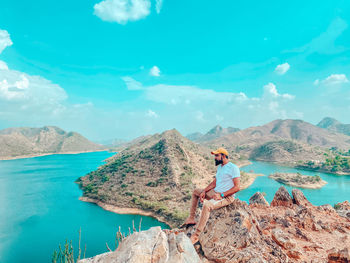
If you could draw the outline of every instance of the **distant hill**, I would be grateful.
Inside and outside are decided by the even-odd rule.
[[[229,128],[224,128],[219,125],[217,125],[214,127],[205,134],[204,135],[198,132],[191,134],[188,135],[187,138],[195,142],[205,142],[210,141],[223,136],[236,132],[240,130],[239,128],[227,127]]]
[[[320,121],[317,125],[318,127],[322,128],[335,132],[344,134],[350,136],[350,124],[343,124],[335,119],[334,118],[326,117]]]
[[[296,162],[306,160],[303,158],[310,158],[310,160],[323,160],[322,154],[327,149],[334,147],[345,150],[350,149],[350,137],[343,134],[332,132],[321,128],[301,120],[289,120],[276,120],[262,126],[252,127],[203,143],[207,146],[211,147],[224,146],[230,150],[250,158],[262,159],[266,161],[271,161],[283,163]]]
[[[47,126],[40,128],[9,128],[0,130],[0,158],[3,159],[19,157],[32,156],[43,154],[60,153],[76,152],[95,151],[104,149],[104,147],[90,141],[78,133],[74,132],[67,132],[55,126]]]

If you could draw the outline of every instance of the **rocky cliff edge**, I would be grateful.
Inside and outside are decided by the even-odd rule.
[[[291,196],[285,188],[281,187],[276,193],[270,205],[259,191],[251,197],[248,204],[237,199],[230,205],[212,212],[205,229],[200,236],[200,245],[192,246],[188,237],[194,229],[190,228],[183,231],[178,229],[168,230],[162,230],[158,227],[145,231],[135,233],[125,238],[116,251],[96,256],[92,258],[81,260],[80,263],[113,262],[138,262],[142,263],[151,262],[155,263],[166,262],[251,262],[350,262],[350,203],[346,201],[335,206],[336,210],[331,205],[314,206],[309,202],[300,190],[294,189]]]

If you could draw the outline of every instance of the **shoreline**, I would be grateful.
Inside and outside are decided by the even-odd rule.
[[[256,159],[251,161],[263,162],[265,163],[278,165],[284,167],[292,168],[300,170],[306,170],[310,171],[317,172],[325,173],[339,176],[350,175],[350,173],[345,173],[340,171],[338,172],[331,172],[331,171],[320,168],[312,168],[306,167],[296,164],[282,162],[270,161],[265,160],[261,159]],[[248,165],[244,165],[241,167],[246,166]]]
[[[164,223],[172,229],[172,225],[163,218],[150,211],[145,211],[138,208],[134,208],[120,207],[114,205],[103,203],[103,202],[96,199],[91,198],[82,196],[83,197],[79,197],[79,200],[85,202],[93,203],[97,205],[103,209],[117,214],[131,214],[135,215],[148,216],[153,218],[159,221],[160,222]]]
[[[246,189],[252,185],[255,181],[257,177],[261,176],[265,176],[264,174],[260,174],[252,173],[244,172],[248,175],[248,179],[246,183],[242,184],[241,185],[240,191]]]
[[[340,171],[338,172],[332,172],[328,170],[320,168],[314,168],[306,167],[298,165],[294,166],[295,169],[307,170],[309,171],[320,172],[330,174],[341,176],[348,175],[350,175],[350,173],[345,173]]]
[[[34,154],[24,155],[9,157],[0,157],[0,161],[7,160],[11,160],[22,159],[39,157],[51,155],[61,155],[65,154],[70,155],[83,153],[100,152],[104,151],[108,151],[108,149],[104,149],[102,150],[81,151],[63,152],[54,153],[50,153]]]

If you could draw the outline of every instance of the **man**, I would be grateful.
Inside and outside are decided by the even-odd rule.
[[[199,222],[194,233],[192,234],[191,238],[192,244],[198,243],[200,233],[203,231],[209,217],[211,211],[231,204],[234,200],[234,194],[240,190],[240,172],[238,167],[234,164],[228,161],[228,153],[226,149],[222,148],[218,148],[218,149],[210,153],[215,155],[215,165],[218,166],[215,179],[204,189],[194,189],[192,196],[192,203],[189,217],[185,220],[184,226],[192,225],[196,225],[195,214],[198,203],[198,198],[202,203],[204,200],[202,211]]]

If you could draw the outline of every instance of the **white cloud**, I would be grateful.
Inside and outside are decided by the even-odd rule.
[[[149,117],[153,118],[157,118],[160,116],[158,114],[150,109],[146,112],[146,116]]]
[[[277,65],[276,69],[275,67],[275,72],[280,75],[284,75],[290,68],[290,65],[287,63],[282,63],[284,64]]]
[[[0,60],[0,70],[8,70],[8,68],[7,64],[3,61]]]
[[[161,10],[163,4],[163,0],[156,0],[156,12],[159,14]]]
[[[323,84],[330,86],[346,83],[350,82],[349,81],[346,76],[345,74],[333,74],[329,76],[324,80],[323,79]]]
[[[150,75],[152,76],[159,77],[160,75],[160,70],[157,66],[153,66],[150,70]]]
[[[220,102],[223,105],[228,104],[241,103],[247,100],[247,96],[242,92],[238,93],[224,92],[217,92],[213,90],[205,89],[201,89],[197,87],[193,86],[179,86],[171,85],[160,84],[146,88],[146,98],[152,101],[173,105],[186,104],[186,105],[200,103],[204,101]]]
[[[143,87],[142,83],[139,82],[128,76],[124,76],[126,77],[122,77],[122,79],[125,83],[129,91],[130,90],[142,90],[143,88]]]
[[[100,18],[105,21],[112,22],[116,22],[120,24],[125,24],[129,21],[136,21],[144,18],[150,14],[150,10],[151,4],[150,0],[105,0],[101,2],[94,5],[94,14]]]
[[[276,87],[273,83],[268,83],[268,84],[264,86],[264,95],[265,97],[280,98],[289,99],[293,99],[296,97],[294,96],[286,93],[284,94],[279,94]]]
[[[10,38],[10,36],[6,30],[1,30],[0,28],[0,55],[4,49],[8,46],[11,46],[13,44]]]

